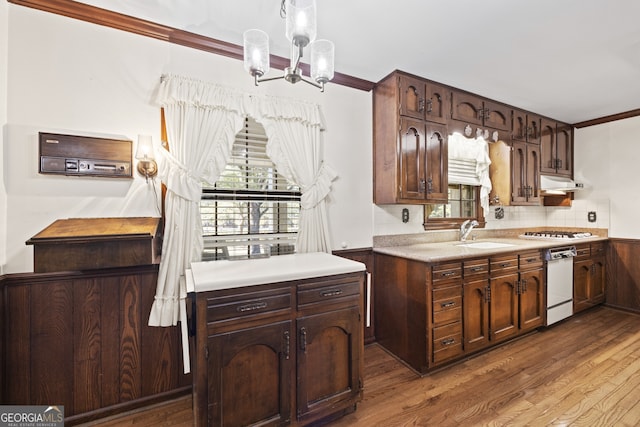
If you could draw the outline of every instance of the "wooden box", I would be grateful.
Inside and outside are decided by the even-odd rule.
[[[27,241],[26,244],[34,246],[34,272],[39,273],[61,271],[73,271],[154,264],[158,263],[161,246],[160,240],[160,218],[124,218],[90,218],[62,219],[56,221]]]

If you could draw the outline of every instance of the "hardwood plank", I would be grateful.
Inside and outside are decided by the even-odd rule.
[[[330,427],[435,425],[439,426],[482,425],[543,425],[640,426],[640,404],[637,400],[637,391],[640,387],[640,315],[598,306],[545,330],[508,343],[424,377],[419,376],[377,344],[368,345],[365,350],[364,398],[355,412],[329,424]],[[139,426],[164,425],[187,426],[192,424],[191,399],[187,398],[93,424],[108,426],[134,425]],[[172,422],[168,424],[164,421],[170,418]]]

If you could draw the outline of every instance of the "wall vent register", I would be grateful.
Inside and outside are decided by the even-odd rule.
[[[132,141],[80,136],[47,133],[39,132],[39,174],[53,174],[73,176],[119,177],[132,178]]]

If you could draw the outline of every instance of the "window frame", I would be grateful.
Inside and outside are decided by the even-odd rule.
[[[202,256],[203,260],[231,259],[245,257],[259,257],[292,253],[296,251],[295,243],[300,227],[295,227],[296,231],[281,231],[288,227],[286,214],[282,215],[279,211],[283,204],[293,203],[297,205],[297,213],[296,222],[299,226],[302,193],[297,186],[286,189],[263,188],[251,189],[250,182],[255,176],[252,167],[261,169],[265,168],[265,164],[255,164],[248,160],[256,157],[240,157],[249,172],[242,175],[242,179],[232,188],[218,188],[217,183],[212,185],[203,184],[202,189],[201,202],[206,202],[206,206],[200,203],[200,212],[203,229],[202,233],[204,245]],[[272,224],[276,231],[252,232],[251,227],[247,227],[245,232],[229,234],[218,234],[224,217],[219,210],[225,208],[217,202],[237,202],[246,204],[246,211],[240,212],[241,216],[248,215],[247,220],[251,221],[251,207],[249,206],[252,202],[275,203],[275,207],[269,207],[277,210],[272,218],[277,218]],[[237,144],[241,144],[240,151],[247,148],[241,146],[246,143],[245,137],[247,132],[255,134],[255,124],[259,124],[254,119],[247,117],[243,128],[236,135],[234,141],[234,150]],[[275,183],[286,178],[278,173],[276,165],[263,154],[257,158],[260,163],[268,159],[268,165],[270,180]],[[209,217],[214,220],[213,231],[206,232],[205,222]],[[264,132],[264,128],[260,125],[261,131],[265,150],[268,138]],[[256,246],[269,246],[268,250],[262,250],[256,251]],[[203,214],[203,208],[207,210],[206,218]],[[246,251],[240,249],[246,246]],[[253,143],[255,148],[256,139]]]
[[[484,210],[481,205],[480,200],[480,186],[475,186],[475,207],[476,217],[434,218],[429,218],[429,214],[433,209],[433,207],[440,204],[430,204],[424,205],[423,214],[423,227],[425,231],[436,230],[444,230],[459,229],[463,222],[467,220],[477,220],[479,224],[476,228],[484,228],[486,224],[484,214]]]

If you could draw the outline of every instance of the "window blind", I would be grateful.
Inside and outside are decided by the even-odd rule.
[[[205,260],[240,257],[251,257],[294,252],[298,226],[301,193],[297,187],[278,174],[273,163],[266,154],[267,137],[262,126],[251,118],[247,118],[243,129],[237,134],[233,145],[231,157],[223,173],[213,186],[204,184],[200,209],[202,219],[205,249],[203,256]]]

